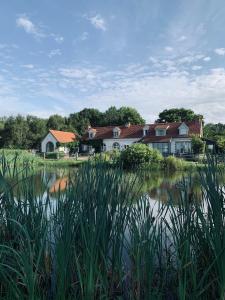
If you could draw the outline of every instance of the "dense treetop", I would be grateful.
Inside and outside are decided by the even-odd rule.
[[[159,120],[158,118],[156,122],[175,122],[188,121],[192,121],[198,119],[203,119],[203,116],[198,114],[195,114],[191,109],[177,108],[173,108],[171,109],[166,109],[159,113]]]

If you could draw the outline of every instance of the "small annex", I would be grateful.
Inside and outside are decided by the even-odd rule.
[[[42,141],[41,144],[41,152],[43,153],[62,152],[66,154],[68,154],[70,150],[69,149],[68,144],[77,141],[78,137],[75,133],[71,132],[60,131],[56,130],[49,130],[48,134],[45,137]]]

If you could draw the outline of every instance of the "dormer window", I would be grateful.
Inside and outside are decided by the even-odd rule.
[[[89,139],[93,139],[95,137],[96,131],[96,130],[92,128],[88,130]]]
[[[147,136],[149,132],[149,126],[144,126],[143,129],[143,136]]]
[[[118,138],[120,135],[121,130],[120,129],[119,127],[115,127],[114,129],[113,127],[113,136],[114,138]]]
[[[189,127],[184,123],[183,123],[179,126],[178,130],[179,128],[179,135],[188,135],[189,131]]]
[[[157,129],[156,132],[156,136],[165,136],[166,134],[166,130],[164,129]]]
[[[167,132],[167,130],[169,127],[169,125],[165,124],[166,125],[162,124],[159,124],[161,125],[157,125],[155,128],[156,137],[157,136],[165,136]]]

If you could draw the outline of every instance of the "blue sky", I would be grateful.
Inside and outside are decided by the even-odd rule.
[[[46,117],[55,113],[64,115],[81,110],[85,107],[95,107],[103,111],[110,106],[131,106],[136,108],[148,122],[154,122],[159,112],[166,108],[177,107],[186,107],[204,115],[207,122],[225,122],[225,5],[224,0],[100,0],[1,0],[0,8],[0,115],[31,114]]]

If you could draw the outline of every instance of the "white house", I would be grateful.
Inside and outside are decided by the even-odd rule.
[[[49,130],[48,134],[45,137],[42,141],[41,144],[41,151],[42,153],[57,152],[55,151],[63,152],[66,154],[70,153],[69,152],[69,149],[67,145],[69,143],[71,143],[77,140],[77,136],[73,133],[72,132],[68,132],[53,130]]]
[[[109,151],[115,149],[122,150],[134,143],[140,142],[149,145],[149,146],[159,150],[163,155],[172,154],[176,154],[191,153],[192,151],[191,141],[193,134],[202,137],[202,121],[196,120],[197,121],[185,122],[159,123],[140,125],[132,125],[129,123],[123,126],[117,126],[97,127],[93,128],[89,127],[82,139],[82,147],[83,151],[91,150],[89,149],[94,146],[94,142],[99,141],[102,147],[102,151]]]

